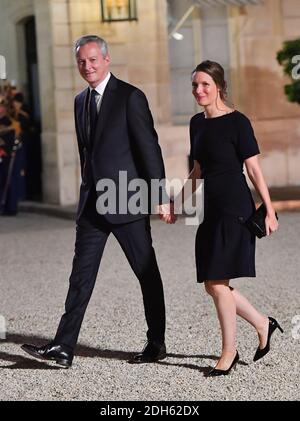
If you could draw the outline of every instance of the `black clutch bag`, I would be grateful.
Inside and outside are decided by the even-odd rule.
[[[254,212],[250,217],[245,223],[248,228],[252,234],[259,238],[266,236],[266,231],[265,220],[267,212],[264,204],[261,204]],[[276,218],[278,219],[278,215],[275,211]]]

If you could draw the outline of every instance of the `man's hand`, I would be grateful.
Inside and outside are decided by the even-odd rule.
[[[177,218],[174,213],[174,204],[172,203],[168,203],[166,204],[158,205],[156,209],[156,211],[160,218],[162,220],[168,224],[173,224],[176,222]]]

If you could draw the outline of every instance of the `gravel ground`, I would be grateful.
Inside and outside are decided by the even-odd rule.
[[[285,330],[283,335],[277,330],[272,338],[271,352],[259,362],[253,364],[252,360],[257,344],[257,336],[252,327],[238,319],[238,348],[241,359],[232,375],[222,378],[204,378],[208,367],[214,366],[219,355],[221,343],[217,319],[211,299],[195,281],[194,252],[195,226],[185,226],[183,218],[173,228],[155,219],[152,223],[152,233],[165,288],[167,312],[167,358],[158,364],[130,365],[126,359],[143,348],[146,330],[140,288],[116,240],[112,236],[107,244],[93,295],[84,320],[72,368],[66,371],[55,364],[36,360],[25,354],[19,347],[24,343],[43,344],[52,338],[63,310],[72,260],[75,234],[73,222],[43,215],[20,213],[16,218],[2,217],[0,221],[0,292],[0,327],[4,316],[6,323],[6,339],[0,340],[0,357],[1,379],[0,400],[95,400],[99,401],[158,400],[174,401],[229,400],[299,400],[300,302],[300,266],[299,251],[300,213],[282,213],[280,230],[271,238],[259,240],[257,246],[257,279],[236,279],[231,284],[239,288],[261,311],[278,319]],[[298,326],[292,320],[298,314]]]

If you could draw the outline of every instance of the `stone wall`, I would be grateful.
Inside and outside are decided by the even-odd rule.
[[[290,104],[284,95],[284,86],[289,80],[283,76],[283,69],[277,62],[276,57],[277,53],[282,47],[284,41],[300,37],[300,5],[298,0],[265,0],[263,5],[253,7],[249,6],[242,9],[232,9],[230,17],[231,26],[232,76],[235,103],[253,122],[257,137],[260,144],[262,155],[260,159],[263,170],[269,185],[273,186],[300,185],[300,168],[299,164],[300,152],[300,108],[298,104]]]
[[[100,14],[100,1],[93,0],[0,0],[1,11],[0,22],[0,53],[6,56],[9,79],[16,79],[20,87],[26,91],[26,67],[21,28],[23,19],[34,14],[36,19],[42,123],[43,189],[45,202],[65,205],[77,203],[80,175],[73,117],[73,97],[86,86],[78,74],[73,53],[73,41],[86,33],[94,33],[106,38],[109,43],[112,62],[112,72],[121,78],[140,87],[147,95],[159,134],[168,176],[183,178],[188,174],[187,157],[189,150],[188,123],[178,126],[171,124],[171,88],[167,9],[167,0],[138,0],[138,22],[101,23]],[[266,0],[261,6],[228,7],[228,72],[235,107],[249,116],[253,123],[262,152],[261,163],[269,186],[300,185],[300,107],[287,101],[283,92],[284,85],[287,81],[282,74],[282,69],[276,61],[276,55],[284,40],[300,37],[300,9],[298,0]],[[195,42],[194,56],[201,59],[205,53],[200,33]],[[197,21],[192,33],[203,30],[206,26],[199,23],[199,16],[206,17],[197,13],[193,15]],[[218,51],[216,44],[212,51]],[[178,51],[179,60],[183,57]]]
[[[199,61],[209,58],[221,62],[227,71],[227,75],[230,89],[230,98],[235,108],[246,114],[252,121],[260,146],[261,152],[260,160],[267,182],[271,186],[279,186],[300,185],[300,108],[298,104],[290,104],[284,95],[284,86],[289,80],[283,76],[283,69],[277,62],[276,57],[277,53],[282,47],[284,40],[300,38],[300,5],[298,0],[265,0],[262,5],[242,7],[227,7],[229,53],[228,58],[224,57],[225,43],[224,33],[222,43],[220,37],[220,28],[222,24],[222,11],[225,7],[211,8],[200,11],[201,25],[198,30],[199,34],[194,34],[198,39],[194,43],[201,41],[195,55],[200,57]],[[186,157],[189,147],[188,135],[183,136],[184,131],[170,128],[168,132],[172,133],[177,153],[173,151],[173,147],[169,141],[170,137],[165,131],[162,141],[165,152],[168,172],[172,174],[177,170],[180,176],[184,177],[183,168],[182,161],[186,162]],[[184,57],[183,44],[177,41],[171,40],[171,59],[173,59],[174,42],[177,45],[176,57]],[[184,101],[189,101],[190,93],[186,88]],[[187,23],[178,31],[186,35]],[[194,13],[193,20],[197,19]],[[177,91],[176,86],[173,92]]]

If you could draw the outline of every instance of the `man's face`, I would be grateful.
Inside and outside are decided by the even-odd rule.
[[[108,74],[109,70],[110,59],[108,54],[104,59],[98,44],[94,42],[91,42],[80,47],[77,53],[77,63],[79,71],[81,75],[87,82],[92,88],[96,88],[105,78]]]

